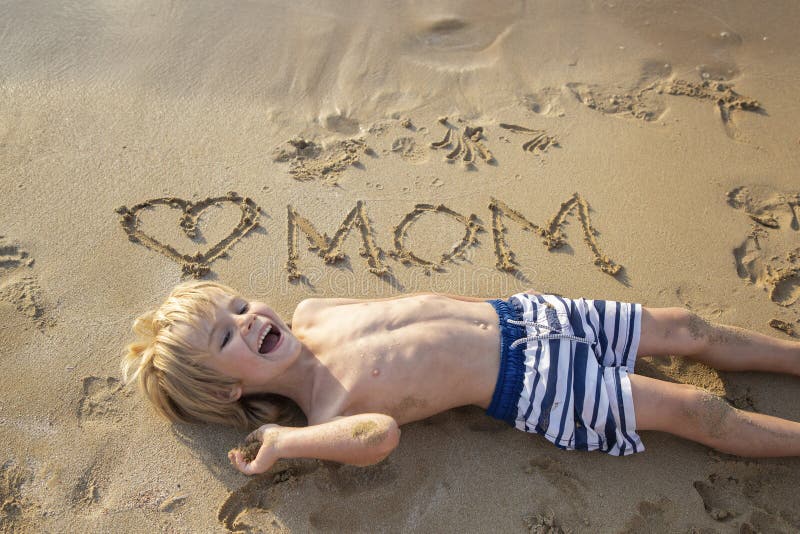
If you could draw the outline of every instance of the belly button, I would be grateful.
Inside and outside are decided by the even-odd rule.
[[[484,323],[479,323],[479,327],[484,330],[487,329],[487,325]]]
[[[380,372],[380,370],[376,368],[377,369],[373,369],[371,374],[372,374],[373,377],[375,377],[379,376]]]

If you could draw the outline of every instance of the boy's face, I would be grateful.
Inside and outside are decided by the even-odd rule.
[[[205,365],[224,375],[239,380],[244,392],[253,391],[285,371],[297,358],[301,350],[301,344],[275,312],[264,303],[246,300],[242,297],[226,295],[216,303],[216,319],[212,327],[208,340],[210,358]]]

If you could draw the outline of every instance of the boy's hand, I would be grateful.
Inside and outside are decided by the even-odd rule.
[[[277,460],[284,458],[312,458],[362,466],[375,464],[390,454],[399,443],[400,431],[395,420],[387,414],[368,413],[356,415],[337,417],[326,422],[304,427],[287,427],[271,424],[264,425],[249,435],[247,440],[255,446],[248,445],[229,451],[229,460],[241,472],[248,475],[263,473],[272,467]],[[253,455],[257,447],[257,454]]]
[[[280,457],[278,454],[278,443],[280,434],[288,428],[273,424],[267,424],[260,427],[247,436],[245,443],[261,442],[261,445],[255,458],[250,461],[246,459],[242,450],[236,449],[229,451],[228,457],[232,464],[241,472],[247,475],[253,475],[263,473],[270,469]]]

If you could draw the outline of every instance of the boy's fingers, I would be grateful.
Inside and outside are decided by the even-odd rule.
[[[242,452],[238,449],[233,449],[228,452],[228,457],[230,462],[236,469],[245,474],[250,475],[257,474],[267,470],[266,468],[262,469],[262,462],[258,462],[258,456],[251,462],[246,461]]]
[[[235,468],[239,471],[244,474],[254,474],[249,471],[249,465],[244,459],[241,454],[235,454],[234,458],[233,458],[232,462]]]
[[[252,475],[259,474],[266,470],[261,468],[261,462],[259,462],[258,457],[257,458],[248,463],[243,463],[243,471],[245,474]]]
[[[233,451],[231,451],[228,455],[230,463],[238,470],[241,471],[241,467],[240,466],[241,462],[241,458]]]
[[[243,472],[250,475],[263,473],[268,470],[272,463],[268,459],[268,453],[263,447],[251,462],[244,464],[244,470]]]

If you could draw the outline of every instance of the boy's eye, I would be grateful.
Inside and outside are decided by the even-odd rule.
[[[240,307],[239,314],[243,314],[247,312],[249,309],[249,304],[247,303],[245,303]]]
[[[231,335],[230,332],[226,332],[226,333],[222,341],[221,348],[224,348],[230,339]]]

